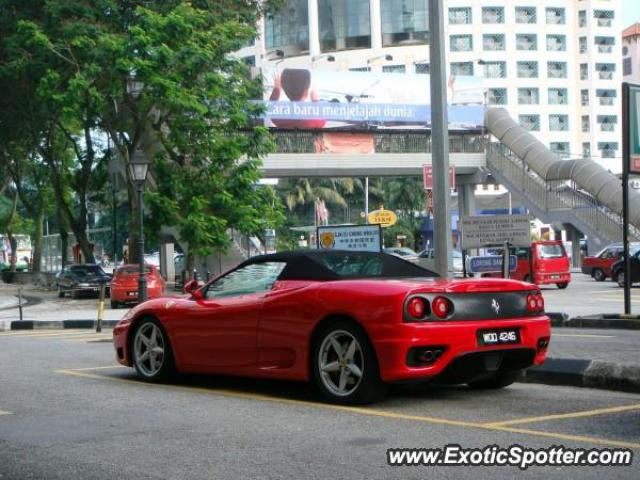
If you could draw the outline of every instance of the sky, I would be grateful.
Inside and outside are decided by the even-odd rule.
[[[622,7],[623,25],[623,29],[631,25],[636,22],[640,22],[640,0],[622,0]]]

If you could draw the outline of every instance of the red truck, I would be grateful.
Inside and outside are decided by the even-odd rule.
[[[561,289],[566,288],[571,280],[570,265],[570,261],[561,241],[533,241],[530,248],[519,248],[511,249],[511,255],[516,255],[517,259],[517,263],[516,270],[511,272],[511,278],[533,283],[537,285],[550,284],[555,284]],[[489,273],[481,275],[487,277],[501,277],[500,273]]]

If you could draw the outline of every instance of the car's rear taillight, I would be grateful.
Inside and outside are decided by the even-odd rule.
[[[531,313],[540,313],[544,311],[544,300],[540,292],[534,292],[528,294],[526,299],[527,307],[527,311]]]
[[[444,297],[436,297],[432,302],[432,310],[435,316],[439,318],[443,319],[447,317],[451,314],[453,310],[453,306],[450,300]]]
[[[406,305],[406,312],[409,318],[415,320],[420,320],[424,318],[429,312],[428,301],[420,297],[414,297],[409,299]]]

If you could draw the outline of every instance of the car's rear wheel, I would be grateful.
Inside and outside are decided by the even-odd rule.
[[[138,374],[148,381],[157,382],[165,380],[173,374],[174,370],[174,366],[172,353],[168,337],[159,322],[152,318],[148,318],[141,321],[135,330],[132,342],[132,356],[133,364]]]
[[[120,306],[119,302],[112,300],[110,302],[111,309],[118,309]]]
[[[620,271],[617,276],[616,280],[618,284],[619,287],[624,288],[625,284],[625,275],[624,271]]]
[[[514,383],[517,379],[521,371],[510,371],[508,372],[499,372],[488,378],[481,380],[470,382],[467,384],[474,389],[498,389],[506,387]]]
[[[604,274],[603,270],[599,269],[595,269],[593,272],[593,277],[596,281],[601,282],[605,280],[606,278],[605,274]]]
[[[383,398],[386,392],[386,387],[380,378],[378,363],[374,350],[365,333],[357,326],[347,321],[337,321],[324,328],[317,337],[312,348],[312,371],[314,383],[322,395],[328,400],[334,403],[347,404],[361,404],[370,403]]]
[[[568,286],[568,282],[561,282],[556,284],[559,289],[566,289]]]

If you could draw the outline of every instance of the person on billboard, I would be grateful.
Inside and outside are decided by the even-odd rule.
[[[269,99],[271,101],[279,101],[283,92],[290,101],[295,102],[315,102],[319,101],[319,97],[316,91],[311,86],[311,74],[309,70],[303,69],[285,68],[281,74],[277,73],[274,76],[274,87]],[[311,129],[323,128],[326,123],[325,119],[270,119],[275,126],[282,128],[288,128]]]

